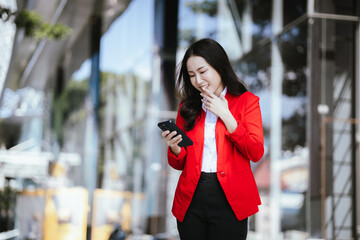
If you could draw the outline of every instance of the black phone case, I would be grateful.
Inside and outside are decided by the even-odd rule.
[[[184,147],[188,146],[193,145],[193,143],[191,139],[172,121],[170,120],[162,122],[160,122],[158,124],[158,126],[162,131],[169,130],[170,132],[175,131],[179,134],[183,135],[182,136],[182,141],[178,144],[180,147]]]

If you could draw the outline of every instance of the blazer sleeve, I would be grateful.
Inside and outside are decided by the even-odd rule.
[[[181,151],[179,155],[177,157],[171,150],[169,146],[168,149],[168,162],[171,167],[177,170],[183,170],[185,165],[186,157],[186,149],[185,147],[181,147]],[[176,125],[182,130],[184,130],[184,125],[185,121],[180,114],[180,110],[182,105],[182,103],[180,103],[178,113],[177,112]]]
[[[230,139],[236,147],[246,158],[255,162],[259,161],[262,157],[264,153],[263,133],[262,120],[259,102],[259,98],[250,92],[246,92],[243,97],[245,102],[244,109],[239,109],[244,112],[240,115],[240,119],[236,119],[237,121],[237,127],[233,133],[226,132],[226,136],[230,138]]]

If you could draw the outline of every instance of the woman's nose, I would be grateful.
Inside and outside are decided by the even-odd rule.
[[[203,81],[200,75],[196,75],[196,81],[199,86],[202,82]]]

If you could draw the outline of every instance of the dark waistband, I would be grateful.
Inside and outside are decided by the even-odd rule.
[[[217,180],[217,173],[215,172],[207,173],[209,172],[201,172],[200,179],[200,181],[211,180]]]

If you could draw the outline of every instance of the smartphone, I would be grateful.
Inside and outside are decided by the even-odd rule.
[[[181,134],[182,138],[182,141],[178,144],[180,147],[184,147],[188,146],[193,145],[193,143],[191,139],[172,121],[170,120],[167,121],[161,122],[158,123],[158,127],[163,131],[169,130],[170,132],[174,131],[178,132],[177,133],[176,137],[179,134]]]

